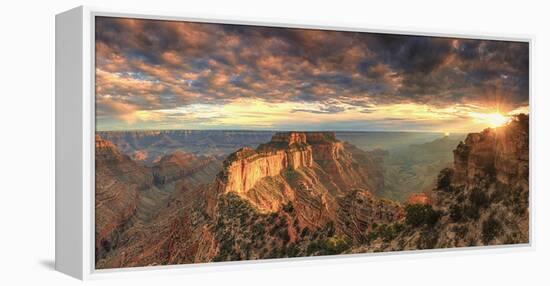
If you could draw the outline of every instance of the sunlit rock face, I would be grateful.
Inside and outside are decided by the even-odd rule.
[[[527,115],[517,115],[507,125],[492,129],[487,129],[482,132],[469,134],[464,143],[460,144],[454,152],[455,158],[454,168],[447,172],[447,177],[451,177],[449,186],[438,186],[438,191],[434,192],[433,198],[437,207],[452,214],[449,218],[449,223],[441,227],[439,244],[444,247],[449,245],[457,246],[518,243],[529,242],[529,119]],[[445,236],[451,233],[453,228],[469,229],[467,235],[450,238]],[[495,230],[487,234],[487,225],[491,225]]]
[[[473,133],[468,135],[465,141],[459,144],[454,152],[455,161],[453,169],[446,169],[441,172],[436,189],[432,193],[433,206],[444,214],[433,232],[435,247],[454,247],[459,246],[525,243],[529,241],[529,120],[527,115],[518,115],[508,124],[499,128],[487,129],[479,133]]]
[[[274,143],[284,143],[288,145],[297,144],[305,144],[306,142],[306,134],[301,132],[279,132],[281,133],[277,133],[272,137],[271,142]]]
[[[427,193],[413,193],[408,197],[407,202],[409,204],[422,204],[424,205],[431,204],[431,201]]]
[[[279,133],[275,134],[269,143],[260,145],[257,150],[245,147],[232,154],[226,162],[225,174],[227,178],[224,192],[234,192],[240,194],[245,193],[254,187],[257,182],[266,177],[272,177],[280,175],[282,171],[287,169],[294,170],[302,167],[309,168],[313,165],[312,147],[306,143],[306,137],[304,133],[291,132],[287,133]]]
[[[497,130],[497,142],[495,160],[496,179],[500,182],[507,185],[514,184],[514,182],[519,181],[523,188],[528,188],[529,166],[529,125],[528,118],[523,118],[512,123],[507,129]]]
[[[482,178],[494,178],[500,183],[509,185],[513,183],[528,184],[529,155],[528,118],[520,116],[509,124],[503,127],[492,129],[487,129],[480,133],[473,133],[469,134],[464,142],[460,144],[454,152],[454,168],[453,185],[475,184]]]
[[[320,210],[329,209],[328,205],[332,199],[321,198],[330,193],[332,198],[336,195],[345,193],[353,188],[359,188],[373,190],[380,185],[378,180],[383,180],[381,172],[372,171],[380,168],[367,153],[352,146],[337,140],[333,132],[284,132],[275,134],[270,142],[259,145],[256,150],[246,147],[241,149],[229,156],[225,162],[225,167],[219,178],[219,193],[235,193],[250,201],[260,210],[265,212],[276,211],[287,202],[305,198],[304,192],[311,192],[321,197],[315,198],[309,195],[306,201],[313,203],[308,208]],[[376,174],[377,178],[371,178],[370,174]]]

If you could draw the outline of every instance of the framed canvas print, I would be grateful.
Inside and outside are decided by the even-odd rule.
[[[529,142],[530,40],[517,38],[367,30],[363,29],[189,18],[179,16],[130,14],[78,7],[56,17],[56,268],[75,277],[86,278],[122,270],[246,263],[262,260],[291,262],[298,258],[326,257],[514,246],[530,247],[530,147]]]

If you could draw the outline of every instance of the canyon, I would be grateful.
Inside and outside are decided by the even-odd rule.
[[[528,243],[529,219],[529,179],[528,116],[520,115],[505,126],[467,135],[463,141],[446,138],[417,144],[410,149],[418,162],[423,160],[440,168],[433,172],[433,183],[419,192],[405,191],[402,201],[384,197],[387,171],[383,162],[389,152],[379,149],[365,150],[348,141],[342,141],[335,132],[267,132],[254,135],[248,132],[230,134],[243,134],[247,144],[235,144],[225,152],[188,152],[177,148],[166,153],[158,153],[158,158],[147,162],[130,156],[139,149],[128,148],[124,153],[101,133],[96,137],[96,268],[109,268],[324,255],[516,243]],[[122,136],[166,139],[163,132],[147,134],[129,133],[124,135],[112,133],[106,137],[116,140]],[[426,150],[439,150],[441,154],[426,155]],[[194,133],[202,142],[204,134]],[[445,151],[454,144],[454,151]],[[238,142],[233,136],[229,141]]]

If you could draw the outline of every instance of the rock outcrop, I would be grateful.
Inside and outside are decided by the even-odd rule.
[[[402,217],[403,211],[401,204],[375,198],[370,191],[374,192],[383,185],[382,169],[379,158],[352,145],[338,140],[332,132],[281,132],[274,135],[270,142],[259,145],[257,149],[243,148],[229,156],[224,163],[224,169],[218,176],[213,192],[216,196],[210,195],[207,201],[207,212],[215,221],[226,220],[219,210],[219,200],[227,202],[227,196],[237,197],[228,201],[236,202],[238,198],[250,206],[259,217],[269,214],[278,215],[278,220],[287,221],[289,240],[306,255],[323,252],[315,246],[316,241],[323,240],[335,235],[346,237],[351,236],[354,241],[363,240],[370,225]],[[269,242],[285,249],[288,242],[277,240]],[[232,214],[236,216],[250,216],[251,214]]]
[[[493,129],[487,129],[480,133],[469,134],[464,142],[460,143],[454,153],[455,160],[453,169],[444,169],[439,176],[437,189],[432,193],[433,206],[449,216],[443,216],[439,231],[440,237],[438,242],[441,247],[475,245],[519,243],[526,243],[529,239],[529,117],[523,114],[515,117],[505,126]],[[467,229],[466,234],[460,232],[453,236],[453,229]]]
[[[248,200],[262,212],[276,211],[289,201],[294,201],[303,196],[304,192],[310,192],[311,203],[317,200],[325,202],[325,209],[327,203],[337,196],[345,193],[353,188],[369,189],[374,192],[382,184],[381,169],[369,154],[349,144],[339,141],[332,132],[281,132],[274,135],[270,142],[264,144],[260,144],[256,150],[247,147],[243,148],[232,154],[225,160],[223,172],[218,176],[218,192],[223,193],[235,193]],[[322,196],[314,199],[315,195]],[[327,193],[331,194],[329,199]]]
[[[351,252],[367,252],[424,249],[529,243],[529,117],[521,114],[516,116],[505,126],[469,134],[464,141],[460,143],[454,151],[454,167],[443,169],[438,176],[436,185],[432,191],[423,195],[421,202],[417,197],[411,198],[405,227],[400,221],[398,227],[383,229],[387,235],[387,229],[391,229],[391,235],[376,239],[364,245],[354,248]]]
[[[247,147],[243,148],[232,154],[226,162],[225,174],[227,178],[224,192],[246,193],[261,179],[280,175],[283,170],[290,169],[295,170],[301,167],[308,168],[313,166],[312,155],[312,147],[305,144],[305,136],[300,137],[295,133],[291,133],[288,138],[281,139],[282,135],[276,134],[271,144],[264,144],[259,147],[257,151]]]
[[[404,210],[400,203],[378,198],[367,191],[355,190],[350,192],[339,201],[338,221],[344,232],[355,241],[360,242],[364,241],[368,231],[372,231],[373,227],[377,225],[387,224],[401,220],[404,216]]]
[[[498,182],[505,185],[517,185],[518,187],[527,188],[529,165],[529,142],[528,117],[520,115],[514,119],[511,123],[504,127],[493,129],[487,129],[480,133],[473,133],[468,135],[465,141],[460,144],[454,152],[455,163],[454,164],[454,173],[452,183],[455,186],[477,184],[481,179],[488,178],[493,179]]]
[[[425,193],[413,193],[408,197],[407,202],[409,204],[418,204],[427,205],[431,204],[431,201],[429,195]]]

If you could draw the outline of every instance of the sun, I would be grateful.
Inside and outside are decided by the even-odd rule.
[[[510,117],[507,116],[497,112],[493,113],[471,113],[470,115],[475,121],[480,123],[485,124],[492,128],[496,128],[504,125],[509,122],[510,118]]]

